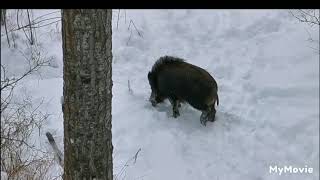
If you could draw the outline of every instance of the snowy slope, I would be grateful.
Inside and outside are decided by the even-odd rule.
[[[206,180],[225,179],[319,179],[319,54],[309,47],[314,45],[307,41],[309,34],[315,39],[319,41],[319,29],[299,23],[285,10],[132,10],[120,11],[120,16],[118,21],[118,10],[113,11],[113,99],[112,106],[114,158],[114,169],[115,179],[176,179],[187,180],[202,179]],[[217,119],[214,123],[208,122],[206,128],[199,122],[200,112],[187,105],[182,105],[179,118],[173,118],[170,104],[168,101],[154,108],[148,101],[151,90],[148,83],[147,74],[155,61],[162,55],[171,55],[185,58],[189,62],[204,68],[214,76],[218,83],[220,103],[217,109]],[[50,130],[57,138],[61,148],[63,137],[63,122],[60,101],[63,83],[62,76],[62,55],[60,34],[52,34],[49,28],[41,30],[43,40],[47,38],[46,34],[51,34],[52,40],[43,41],[42,47],[48,52],[48,56],[54,56],[56,66],[42,70],[42,77],[35,76],[25,81],[24,86],[36,101],[44,97],[47,102],[43,108],[51,114],[40,140],[41,144],[46,144],[45,130]],[[304,167],[313,167],[313,174],[292,174],[278,175],[269,173],[269,165]],[[3,63],[9,63],[17,53],[6,49],[5,41],[2,37],[1,59]],[[132,93],[127,89],[129,80]],[[138,150],[137,159],[132,158]],[[12,71],[18,71],[16,67],[12,66]],[[134,22],[129,29],[130,19]],[[135,26],[142,35],[139,36]]]

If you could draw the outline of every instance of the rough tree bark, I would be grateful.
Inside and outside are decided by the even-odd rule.
[[[112,30],[111,26],[112,14],[112,10],[99,10],[87,9],[85,10],[62,10],[62,27],[63,49],[64,75],[63,73],[64,84],[63,88],[64,138],[64,174],[63,178],[66,180],[84,179],[113,180],[113,168],[112,157],[113,147],[112,143],[111,120],[112,78]]]

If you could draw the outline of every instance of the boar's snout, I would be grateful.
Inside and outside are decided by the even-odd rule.
[[[157,103],[156,98],[155,92],[154,94],[153,91],[149,99],[150,103],[151,101],[152,106],[154,106],[155,107]]]

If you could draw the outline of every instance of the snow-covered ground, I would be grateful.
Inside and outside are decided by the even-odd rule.
[[[159,179],[190,180],[198,179],[209,180],[252,179],[258,180],[283,179],[298,180],[303,179],[314,180],[319,178],[319,53],[313,49],[320,45],[306,41],[310,36],[319,42],[319,30],[317,26],[311,27],[294,19],[287,10],[121,10],[118,17],[118,10],[113,11],[113,88],[112,113],[114,156],[114,169],[115,179],[134,179],[155,180]],[[173,119],[171,106],[168,101],[154,108],[148,100],[151,90],[148,83],[147,74],[156,60],[162,55],[171,55],[184,58],[189,62],[204,68],[214,76],[218,83],[220,104],[217,109],[217,119],[214,123],[208,122],[206,128],[199,122],[200,112],[185,104],[181,108],[181,116]],[[46,27],[38,30],[38,39],[47,57],[52,57],[52,66],[41,69],[41,74],[28,77],[17,90],[17,94],[26,92],[32,95],[34,102],[44,99],[43,110],[51,114],[43,129],[39,140],[44,148],[48,148],[45,132],[49,131],[53,133],[62,149],[63,143],[63,116],[61,110],[60,100],[63,85],[61,36],[58,25]],[[5,37],[1,37],[1,59],[3,64],[7,64],[12,74],[21,72],[21,55],[16,51],[8,49]],[[290,166],[303,168],[307,166],[313,168],[313,174],[269,174],[269,166]],[[46,13],[49,11],[33,11],[38,15]],[[128,89],[128,81],[130,81],[131,94]],[[138,152],[137,159],[132,158]]]

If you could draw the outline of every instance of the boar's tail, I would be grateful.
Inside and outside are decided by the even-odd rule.
[[[218,107],[219,103],[219,97],[217,92],[215,92],[214,98],[215,96],[214,103],[214,105],[216,101]]]

